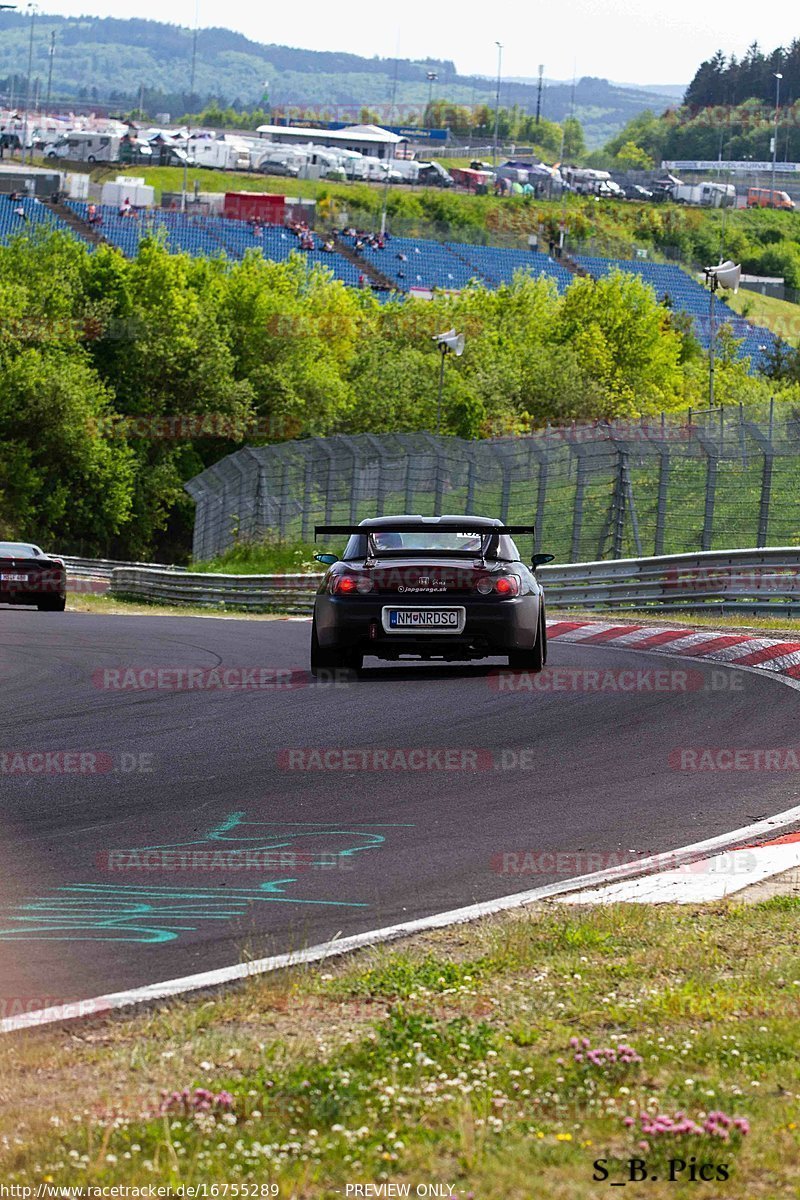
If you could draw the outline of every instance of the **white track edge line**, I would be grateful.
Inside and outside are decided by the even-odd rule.
[[[800,805],[731,832],[637,861],[551,885],[467,906],[407,922],[324,943],[298,951],[148,985],[125,992],[112,993],[62,1006],[56,1006],[0,1020],[0,1034],[56,1023],[179,995],[294,966],[308,964],[430,930],[468,922],[549,898],[646,873],[668,863],[675,867],[682,859],[762,835],[784,826],[800,823]],[[724,662],[717,665],[734,670],[744,670],[778,681],[800,691],[800,681],[755,667],[746,667]],[[658,653],[658,648],[648,649],[623,648],[632,653]],[[598,643],[596,648],[621,649],[612,643]],[[688,656],[661,654],[685,662]]]

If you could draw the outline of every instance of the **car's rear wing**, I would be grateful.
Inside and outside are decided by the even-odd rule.
[[[472,523],[468,517],[462,522],[435,523],[431,521],[418,521],[400,520],[379,526],[339,525],[315,526],[315,539],[321,535],[340,536],[359,534],[393,533],[450,532],[456,531],[463,534],[486,536],[535,534],[535,525],[490,525]]]

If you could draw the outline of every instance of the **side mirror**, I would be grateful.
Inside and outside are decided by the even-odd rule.
[[[315,554],[314,559],[328,566],[332,565],[339,561],[338,555],[327,553],[322,554]]]
[[[538,553],[533,555],[532,560],[532,566],[535,572],[537,567],[541,566],[553,561],[555,557],[553,554],[546,554]]]

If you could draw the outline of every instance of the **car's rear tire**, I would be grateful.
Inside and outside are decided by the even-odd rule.
[[[65,597],[49,597],[38,602],[37,607],[38,611],[61,612],[65,611],[66,601]]]
[[[538,673],[542,671],[547,662],[547,645],[546,622],[543,608],[540,614],[539,627],[535,644],[531,650],[519,650],[510,652],[508,656],[509,666],[513,671],[526,671],[530,673]]]
[[[313,621],[310,657],[310,666],[311,674],[317,678],[333,678],[359,674],[363,666],[363,653],[353,649],[342,650],[321,647],[317,636],[316,623]]]

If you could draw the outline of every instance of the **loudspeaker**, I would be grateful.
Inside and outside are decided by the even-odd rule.
[[[705,268],[705,273],[708,278],[716,280],[718,285],[735,293],[738,289],[741,275],[741,266],[728,260],[714,267]]]
[[[461,356],[463,353],[465,342],[464,334],[456,334],[455,328],[438,335],[434,335],[433,340],[437,342],[440,349],[444,352],[452,352],[457,356]]]

